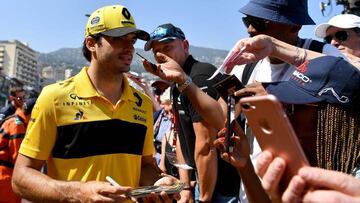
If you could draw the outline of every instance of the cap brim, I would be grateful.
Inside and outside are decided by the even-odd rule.
[[[138,39],[144,40],[146,41],[150,39],[150,35],[146,32],[142,30],[130,27],[125,27],[127,28],[122,27],[121,28],[117,28],[102,32],[101,34],[108,36],[114,37],[118,37],[126,35],[131,33],[135,33]]]
[[[174,37],[167,37],[165,38],[159,39],[155,39],[147,41],[144,46],[144,50],[147,51],[149,51],[151,48],[152,50],[153,42],[156,41],[163,43],[171,42],[175,40],[176,39],[178,38]]]
[[[331,25],[327,23],[323,23],[319,25],[318,25],[315,30],[315,36],[319,38],[323,38],[326,37],[326,32],[327,30]]]
[[[324,99],[317,97],[306,92],[297,86],[293,84],[289,81],[282,81],[284,82],[263,83],[262,83],[268,93],[271,94],[275,95],[281,102],[289,104],[303,104],[316,103],[324,100]]]
[[[322,38],[326,37],[326,33],[327,29],[331,26],[333,27],[345,29],[349,29],[357,27],[358,26],[352,25],[348,25],[344,23],[345,24],[336,24],[336,26],[334,22],[334,24],[328,23],[323,23],[319,25],[318,25],[315,30],[315,36],[321,38]]]
[[[238,10],[242,13],[246,15],[247,15],[264,19],[275,22],[280,23],[292,25],[315,25],[315,23],[309,15],[308,13],[303,13],[302,17],[300,18],[296,15],[290,16],[284,17],[286,16],[281,15],[277,12],[274,11],[270,8],[264,7],[266,6],[256,5],[258,4],[251,1],[250,2]]]

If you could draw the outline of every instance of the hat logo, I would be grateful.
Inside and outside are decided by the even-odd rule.
[[[91,20],[91,25],[97,24],[100,20],[100,17],[97,16],[95,17]]]
[[[311,79],[307,76],[300,72],[296,70],[293,72],[293,76],[294,76],[296,80],[299,80],[303,82],[303,83],[307,83],[311,82]]]
[[[330,91],[335,98],[341,103],[349,103],[349,98],[346,96],[342,96],[340,97],[336,92],[333,87],[328,87],[330,88],[325,88],[321,90],[318,94],[320,96],[325,93],[329,91]]]
[[[122,10],[122,14],[125,18],[129,20],[131,17],[131,15],[127,8],[123,8]]]
[[[297,67],[297,70],[302,73],[306,73],[308,69],[307,64],[308,66],[309,61],[305,61],[303,64]]]

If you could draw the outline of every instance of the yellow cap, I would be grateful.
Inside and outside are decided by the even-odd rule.
[[[109,36],[116,37],[122,36],[131,33],[135,33],[139,39],[145,40],[149,40],[149,34],[142,30],[137,29],[135,22],[128,9],[121,5],[112,5],[110,6],[106,6],[98,9],[91,14],[88,20],[86,27],[85,33],[85,37],[92,35],[101,34]]]

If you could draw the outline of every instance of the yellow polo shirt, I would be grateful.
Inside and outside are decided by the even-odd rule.
[[[153,154],[153,121],[152,104],[149,98],[131,86],[130,86],[125,76],[123,94],[115,106],[97,92],[90,80],[87,73],[88,68],[84,67],[79,74],[67,80],[45,87],[41,93],[33,110],[27,132],[20,149],[20,153],[29,157],[41,160],[46,160],[48,168],[48,175],[54,179],[82,181],[96,180],[105,181],[105,177],[109,175],[122,185],[135,187],[139,185],[142,156]]]

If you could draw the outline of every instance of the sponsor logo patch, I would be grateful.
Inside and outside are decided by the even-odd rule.
[[[142,117],[139,115],[134,115],[134,119],[142,122],[146,123],[146,118]]]
[[[88,119],[84,116],[84,112],[80,110],[78,110],[78,111],[75,115],[74,121],[75,120],[85,120]]]
[[[101,18],[97,16],[93,18],[92,17],[91,24],[91,25],[95,25],[95,24],[99,23],[100,19]]]
[[[296,69],[293,73],[293,75],[292,75],[295,80],[300,82],[301,83],[308,83],[312,82],[311,79],[304,74],[300,72],[297,70]]]

